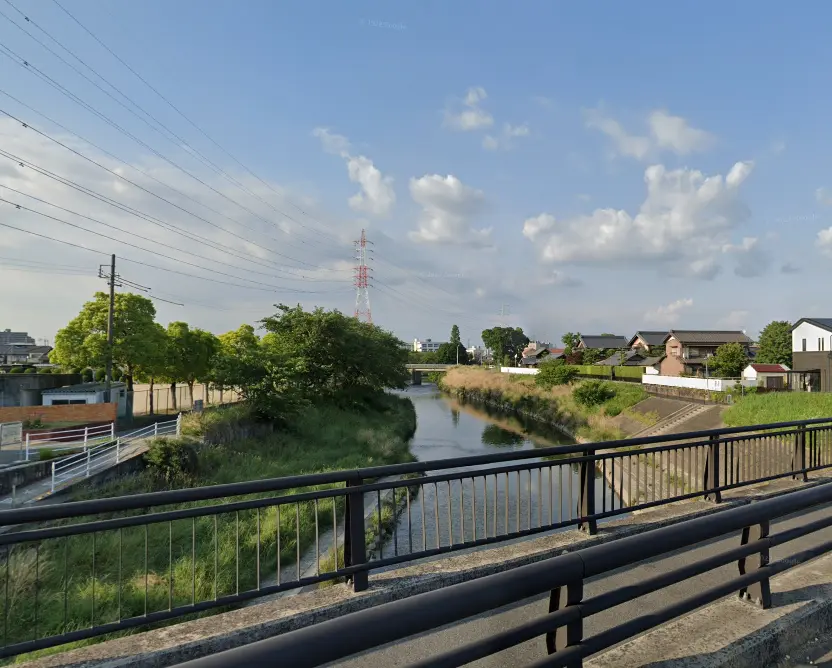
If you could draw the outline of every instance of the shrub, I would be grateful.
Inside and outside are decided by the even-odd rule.
[[[25,369],[24,373],[29,374],[35,374],[37,373],[37,369],[34,367],[30,367]]]
[[[23,367],[17,366],[13,366],[8,372],[8,373],[17,374],[24,373],[24,371]]]
[[[45,374],[52,374],[53,370],[52,367],[41,367],[38,371],[38,373]]]
[[[581,384],[573,392],[574,399],[580,404],[587,407],[600,405],[607,401],[615,396],[615,390],[609,383],[601,381],[591,380]]]
[[[569,383],[577,377],[577,371],[574,367],[565,365],[561,360],[553,360],[541,363],[537,374],[535,380],[536,385],[547,389],[557,385],[564,385]]]
[[[116,381],[120,381],[123,377],[123,372],[120,368],[116,367],[114,367],[112,371],[113,380]]]
[[[97,382],[103,382],[106,378],[106,369],[101,368],[94,370],[94,380]]]
[[[39,455],[39,461],[45,461],[53,459],[56,457],[54,450],[47,448],[41,448],[38,453]]]
[[[94,378],[94,374],[92,369],[88,368],[81,371],[82,378],[82,382],[92,382]]]
[[[29,430],[34,429],[40,429],[45,426],[41,418],[37,417],[33,419],[28,419],[23,421],[23,429]]]
[[[176,478],[195,474],[198,467],[198,457],[195,449],[191,444],[180,439],[159,438],[153,441],[144,456],[150,471],[170,482]]]

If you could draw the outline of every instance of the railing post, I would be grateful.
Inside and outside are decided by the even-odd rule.
[[[29,457],[30,441],[30,434],[28,433],[26,434],[25,445],[25,461],[29,462],[28,461]]]
[[[176,435],[177,437],[181,436],[181,422],[182,414],[181,412],[177,414],[176,425]]]
[[[154,438],[158,437],[158,422],[155,422],[154,425]]]
[[[720,486],[719,473],[719,446],[720,444],[718,436],[711,436],[709,440],[708,451],[706,457],[703,488],[705,491],[704,499],[717,503],[721,503],[721,493],[718,488]]]
[[[590,535],[595,535],[597,532],[597,522],[594,518],[595,510],[595,460],[585,460],[580,463],[580,496],[578,508],[578,517],[581,518],[579,525],[579,529],[585,531]],[[592,456],[593,452],[585,451],[583,456],[588,457]]]
[[[120,437],[116,439],[116,464],[120,464]]]
[[[88,433],[89,427],[85,425],[84,430],[84,447],[85,451],[87,449],[88,441]]]
[[[56,463],[54,460],[51,465],[51,493],[55,493],[56,475]]]
[[[88,449],[86,452],[86,477],[89,477],[90,473],[90,469],[91,451]]]
[[[740,559],[738,565],[740,575],[749,574],[769,565],[770,553],[767,540],[770,527],[768,519],[759,524],[744,528],[742,533],[741,546],[761,540],[766,540],[766,546],[760,552]],[[749,601],[764,609],[771,608],[771,598],[770,581],[768,577],[760,581],[752,584],[740,590],[739,599]]]
[[[795,435],[794,450],[792,464],[792,470],[793,472],[792,479],[807,482],[808,480],[807,472],[805,471],[806,465],[806,424],[799,427]]]
[[[110,437],[111,439],[115,436],[114,431],[115,423],[111,423],[110,428]]]
[[[577,620],[546,634],[546,641],[547,653],[550,655],[563,650],[570,646],[579,645],[583,639],[582,617]],[[569,607],[581,604],[583,596],[583,581],[579,580],[565,586],[553,589],[550,595],[549,614]],[[579,660],[571,665],[580,666]]]
[[[366,548],[364,498],[363,492],[353,492],[346,494],[345,526],[344,537],[344,565],[348,567],[366,563]],[[368,587],[368,573],[365,571],[352,574],[348,579],[352,583],[354,592],[365,591]],[[347,489],[361,486],[363,482],[361,478],[355,478],[347,481]]]

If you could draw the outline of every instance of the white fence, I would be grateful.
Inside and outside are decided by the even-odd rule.
[[[36,433],[27,433],[23,446],[25,450],[25,460],[29,462],[30,454],[37,454],[38,449],[49,449],[57,451],[66,450],[73,450],[81,448],[85,450],[113,440],[115,431],[115,425],[111,423],[103,425],[56,431],[51,431]]]
[[[516,374],[527,375],[534,375],[538,373],[538,368],[516,367],[499,367],[502,373]]]
[[[657,385],[662,386],[706,390],[720,392],[732,391],[739,379],[705,378],[696,378],[658,375],[645,375],[641,376],[643,385]]]
[[[135,431],[115,438],[95,447],[89,447],[85,451],[62,459],[52,463],[51,484],[52,494],[59,488],[82,478],[88,477],[92,474],[118,464],[125,460],[147,450],[147,439],[167,435],[181,435],[181,413],[176,419],[165,422],[158,422]]]

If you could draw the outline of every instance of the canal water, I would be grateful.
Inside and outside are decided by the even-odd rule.
[[[404,554],[532,529],[577,517],[580,488],[578,465],[563,463],[562,458],[549,457],[507,461],[496,466],[537,462],[545,464],[540,468],[516,473],[493,475],[476,474],[478,470],[492,468],[496,465],[428,471],[427,475],[464,471],[470,475],[463,480],[424,485],[417,494],[411,495],[409,507],[405,507],[398,521],[395,533],[380,549],[384,557]],[[465,404],[439,392],[435,385],[410,386],[400,394],[412,399],[417,415],[417,429],[411,443],[411,451],[421,462],[496,453],[518,452],[576,443],[570,436],[533,420],[520,418],[480,405]],[[596,488],[596,507],[600,512],[604,497],[608,505],[613,496],[597,473]]]

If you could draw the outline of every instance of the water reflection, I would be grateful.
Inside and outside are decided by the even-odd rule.
[[[495,464],[429,471],[427,475],[465,472],[463,480],[443,481],[420,486],[417,493],[408,495],[406,506],[393,537],[383,548],[383,556],[390,556],[531,530],[576,518],[580,491],[579,468],[577,464],[562,462],[563,457],[546,457],[501,462],[500,467],[521,463],[541,463],[540,468],[487,475],[483,469],[493,469]],[[419,424],[410,449],[420,462],[509,451],[522,451],[575,443],[571,437],[551,427],[501,413],[493,408],[467,404],[441,395],[434,386],[412,387],[404,394],[414,401]],[[596,483],[596,504],[600,510],[605,484]]]

